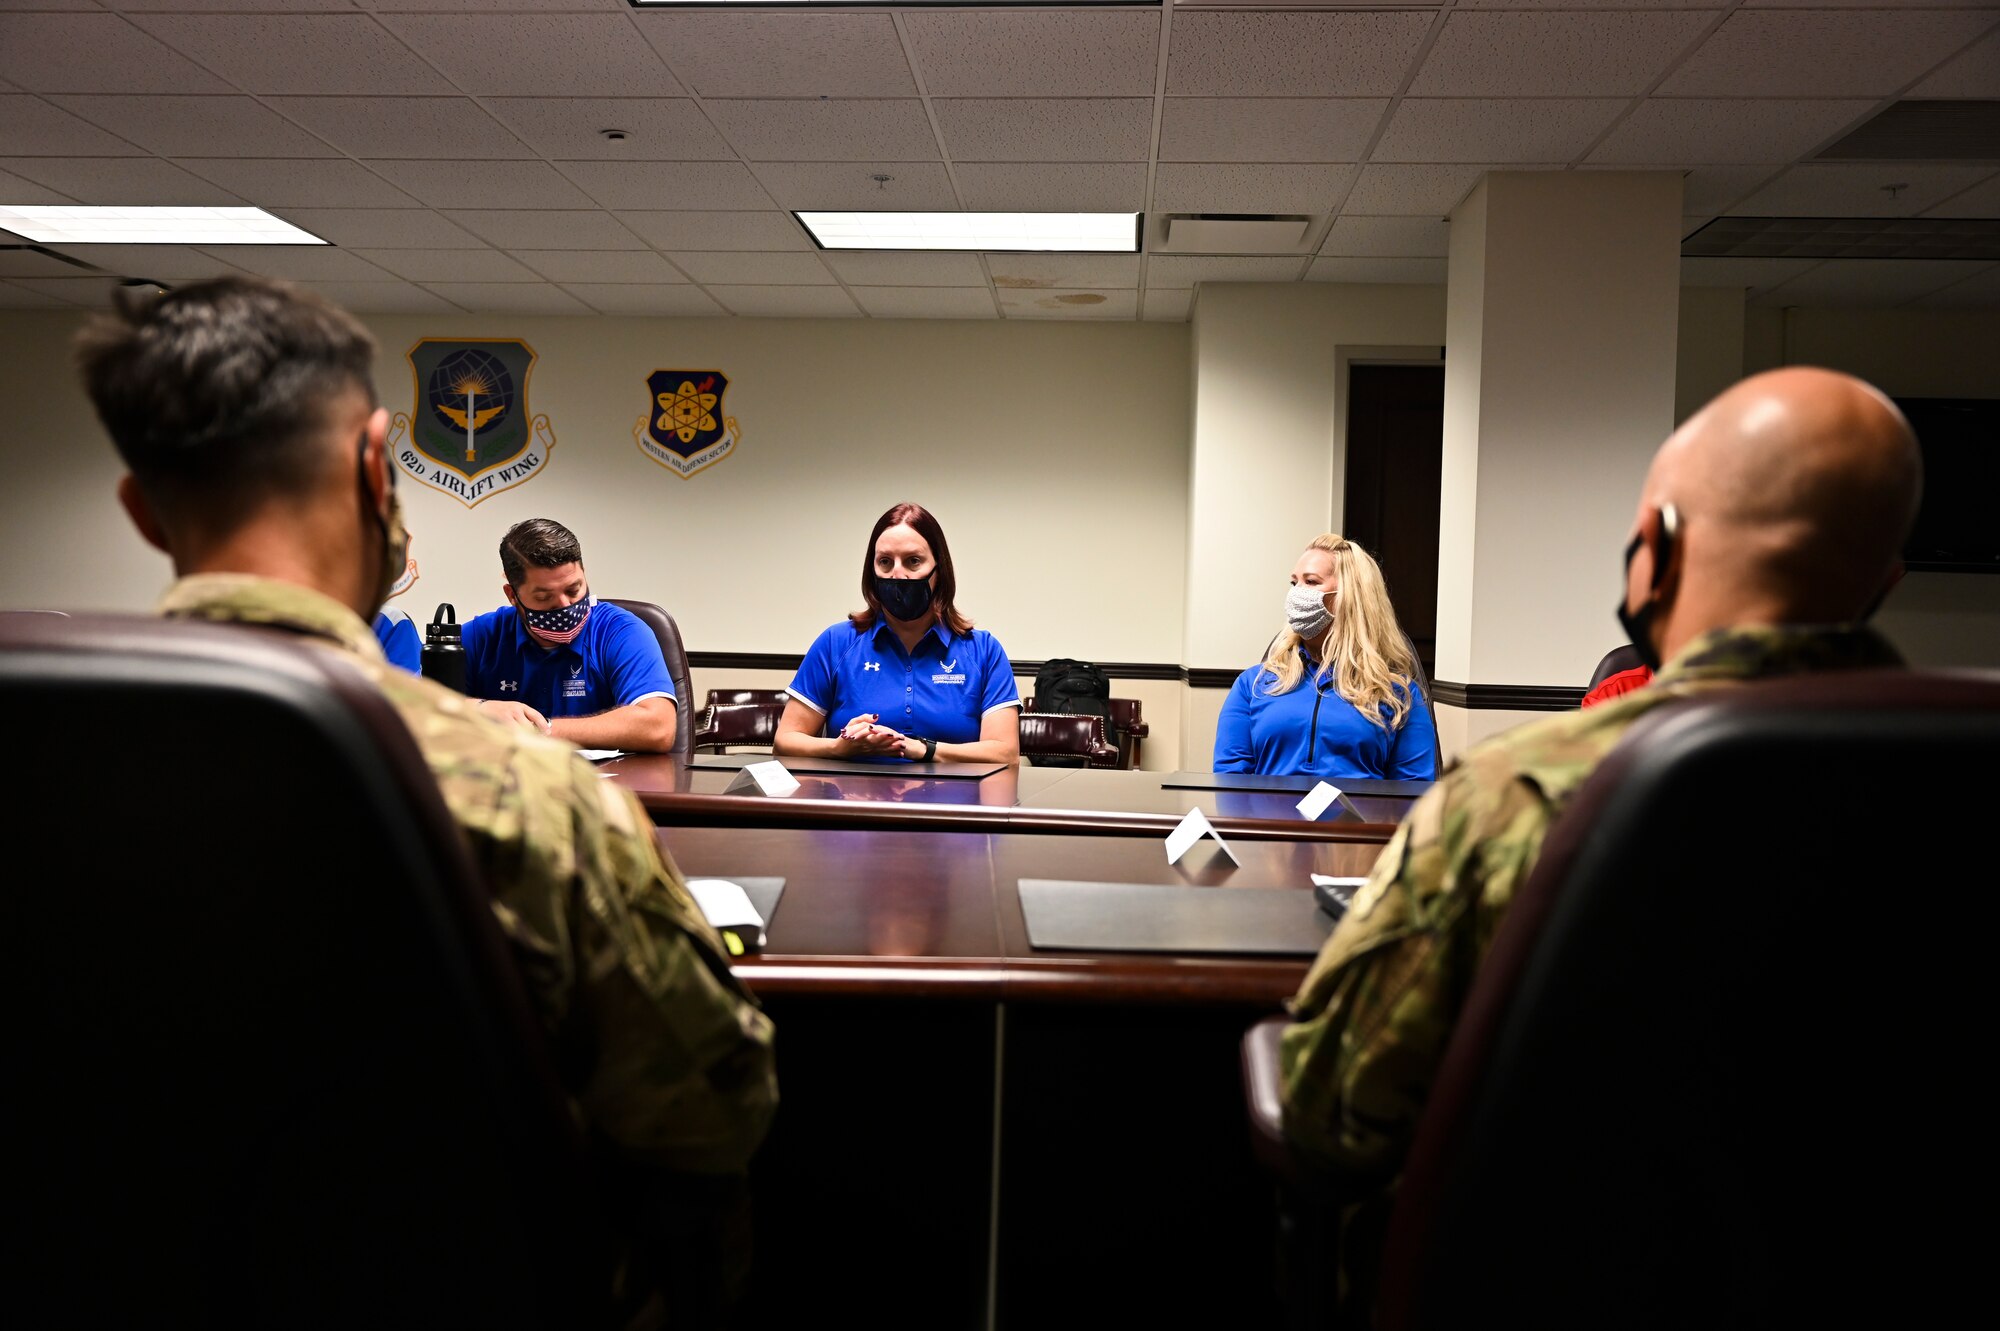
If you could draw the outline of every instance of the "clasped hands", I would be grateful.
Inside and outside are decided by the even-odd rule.
[[[483,715],[498,721],[520,725],[546,735],[552,733],[551,723],[537,709],[520,702],[488,699],[477,702],[476,707]]]
[[[923,752],[922,743],[880,723],[878,714],[857,714],[847,722],[837,740],[837,753],[841,756],[869,756],[894,754],[909,758],[920,757]]]

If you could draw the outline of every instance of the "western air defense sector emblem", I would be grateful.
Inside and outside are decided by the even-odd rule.
[[[398,465],[411,477],[455,497],[470,507],[539,473],[556,443],[547,416],[530,416],[527,399],[528,379],[537,356],[525,342],[512,339],[423,339],[408,351],[416,395],[410,415],[395,415],[390,438]]]
[[[637,422],[633,436],[643,454],[685,479],[731,454],[739,436],[736,419],[725,414],[723,398],[729,384],[726,376],[714,370],[656,370],[646,379],[650,399],[648,413]]]

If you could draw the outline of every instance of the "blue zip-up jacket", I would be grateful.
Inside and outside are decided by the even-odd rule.
[[[1409,707],[1399,730],[1374,724],[1336,691],[1336,681],[1330,674],[1315,685],[1312,673],[1318,665],[1307,657],[1305,678],[1288,693],[1269,694],[1270,677],[1261,664],[1244,671],[1236,680],[1220,714],[1213,756],[1213,771],[1267,774],[1310,774],[1334,780],[1356,778],[1435,780],[1435,731],[1421,690],[1412,684]],[[1385,724],[1391,711],[1385,703],[1381,709]]]

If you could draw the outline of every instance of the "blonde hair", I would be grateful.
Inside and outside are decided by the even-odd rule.
[[[1361,546],[1330,532],[1315,538],[1305,548],[1329,553],[1338,579],[1330,642],[1314,678],[1316,684],[1332,670],[1337,693],[1372,722],[1391,730],[1401,728],[1411,703],[1417,661],[1398,624],[1379,567]],[[1261,667],[1270,678],[1268,695],[1287,693],[1301,684],[1305,671],[1301,637],[1287,625],[1273,642]],[[1391,711],[1386,723],[1379,709],[1385,704]]]

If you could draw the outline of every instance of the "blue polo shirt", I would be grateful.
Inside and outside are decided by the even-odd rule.
[[[421,673],[421,644],[415,624],[407,612],[400,609],[385,608],[376,616],[374,627],[375,634],[391,664],[414,674]]]
[[[1343,778],[1435,780],[1435,730],[1420,689],[1411,686],[1409,707],[1399,730],[1375,724],[1337,692],[1331,675],[1316,685],[1312,673],[1318,665],[1307,658],[1305,678],[1288,693],[1268,694],[1270,677],[1260,664],[1241,673],[1221,709],[1214,748],[1214,771],[1264,774],[1311,774],[1337,781]],[[1382,720],[1387,723],[1391,708],[1382,704]]]
[[[983,629],[957,636],[935,623],[910,655],[886,623],[862,630],[845,620],[826,629],[813,641],[787,692],[824,716],[824,734],[837,735],[854,716],[873,712],[884,725],[907,735],[950,743],[977,742],[985,714],[1003,707],[1019,708],[1021,701],[1008,657],[998,640]]]
[[[595,602],[581,632],[574,643],[548,648],[532,640],[511,604],[467,621],[462,630],[468,694],[476,698],[524,702],[548,718],[594,715],[650,697],[675,697],[673,684],[656,637],[639,618],[619,607],[601,601]]]

